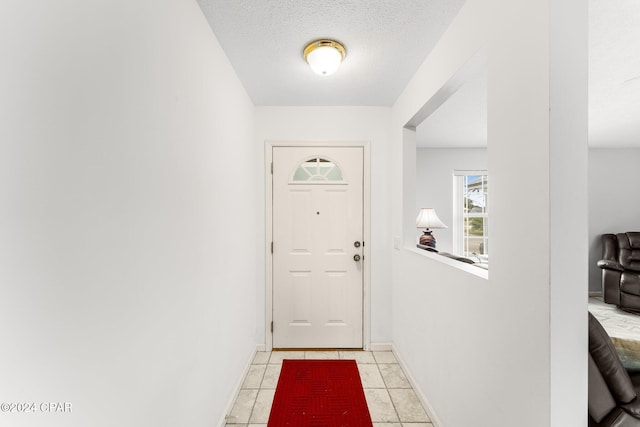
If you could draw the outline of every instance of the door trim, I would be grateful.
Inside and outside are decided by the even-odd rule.
[[[278,141],[266,140],[265,145],[265,225],[266,235],[264,247],[266,272],[265,297],[265,351],[271,351],[273,347],[273,335],[271,328],[273,317],[273,256],[271,252],[271,244],[273,237],[273,193],[271,167],[274,147],[357,147],[363,149],[363,228],[365,244],[363,248],[364,259],[363,282],[363,350],[369,350],[371,341],[370,324],[371,317],[370,312],[371,305],[370,290],[371,231],[370,222],[371,207],[370,196],[371,192],[370,181],[370,141]]]

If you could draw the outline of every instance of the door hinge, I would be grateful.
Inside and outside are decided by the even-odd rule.
[[[271,254],[275,253],[274,252],[274,244],[272,240],[270,247],[271,251]]]
[[[271,333],[273,333],[274,329],[274,323],[272,320],[270,326]]]
[[[273,162],[271,162],[270,167],[271,174],[273,174]]]

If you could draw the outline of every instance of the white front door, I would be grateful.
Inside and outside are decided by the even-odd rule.
[[[273,348],[363,348],[363,147],[273,147],[273,270]]]

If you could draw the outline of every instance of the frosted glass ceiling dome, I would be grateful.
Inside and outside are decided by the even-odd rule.
[[[327,76],[336,72],[340,65],[346,54],[346,50],[342,44],[334,40],[322,39],[313,42],[307,45],[303,52],[304,59],[308,62],[312,70],[317,74],[323,76]]]

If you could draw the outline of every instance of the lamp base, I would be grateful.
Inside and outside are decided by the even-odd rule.
[[[436,238],[432,235],[432,231],[428,229],[426,230],[425,230],[423,235],[420,236],[419,243],[422,245],[430,247],[435,249],[436,247]]]

